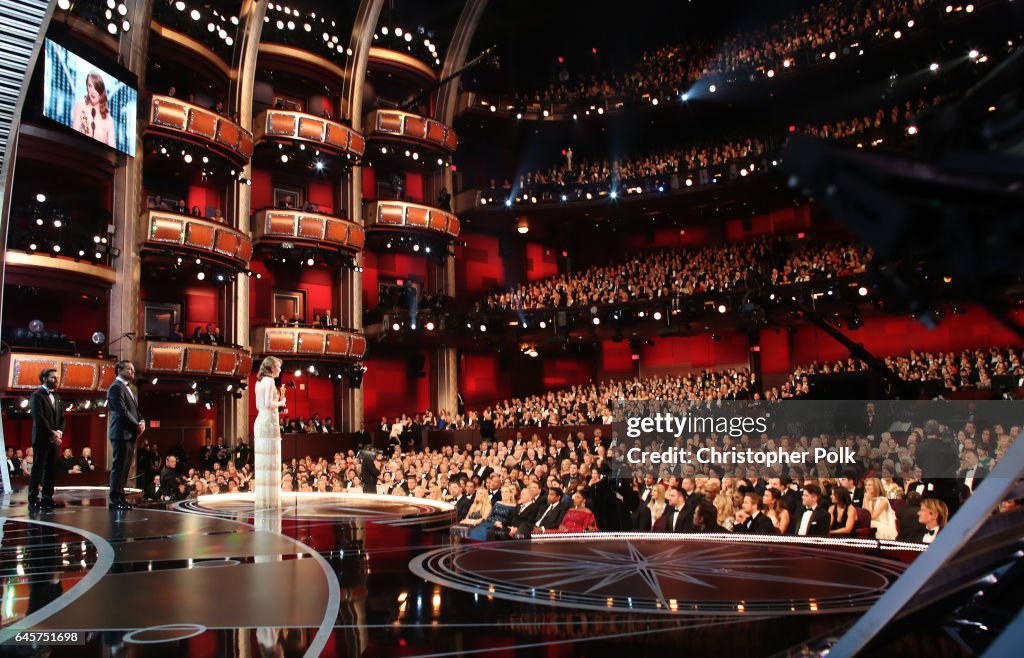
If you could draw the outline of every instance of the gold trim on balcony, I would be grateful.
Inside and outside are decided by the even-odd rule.
[[[152,251],[185,251],[192,255],[199,255],[227,262],[240,270],[248,269],[253,249],[252,239],[246,234],[225,225],[198,217],[162,211],[150,210],[143,214],[146,225],[146,240],[141,249]]]
[[[63,256],[52,256],[35,253],[9,250],[6,256],[6,262],[8,266],[52,270],[78,274],[84,277],[90,277],[112,285],[116,279],[116,273],[112,267],[90,263]]]
[[[53,368],[57,370],[60,390],[83,392],[101,392],[106,390],[116,377],[116,361],[70,355],[56,355],[22,352],[11,352],[0,357],[0,377],[4,383],[5,390],[30,392],[40,387],[39,374],[43,369]]]
[[[397,228],[408,229],[457,238],[460,232],[460,221],[454,214],[425,205],[399,201],[375,201],[366,208],[365,219],[367,230]]]
[[[256,354],[262,355],[291,356],[309,359],[361,359],[366,355],[367,343],[364,334],[345,331],[300,327],[274,327],[265,326],[252,328],[251,343]]]
[[[407,112],[389,109],[379,109],[369,114],[364,124],[367,128],[367,140],[391,139],[408,140],[451,153],[457,149],[458,139],[456,132],[450,127],[438,121]]]
[[[227,78],[232,79],[236,77],[228,64],[223,59],[207,46],[189,36],[167,27],[152,20],[150,29],[151,33],[163,38],[178,47],[189,51],[208,61],[216,67],[221,74]]]
[[[345,72],[340,66],[321,56],[299,48],[282,44],[261,42],[258,50],[261,67],[271,59],[289,60],[311,69],[327,74],[327,77],[336,80],[345,79]]]
[[[142,369],[146,373],[207,377],[247,378],[251,374],[253,360],[249,351],[231,347],[146,340],[144,344],[144,365]]]
[[[211,148],[242,168],[248,164],[252,156],[254,145],[252,134],[233,121],[214,112],[201,107],[169,96],[153,95],[150,104],[149,124],[146,129],[146,134],[158,134],[182,139],[206,148]]]
[[[379,47],[370,47],[368,65],[371,69],[376,68],[388,68],[412,74],[432,82],[439,80],[437,72],[426,63],[405,53]]]
[[[365,139],[362,134],[340,123],[320,116],[294,111],[275,109],[267,109],[256,117],[254,121],[256,143],[278,140],[298,141],[313,145],[318,149],[338,154],[361,157],[365,150]]]
[[[304,211],[276,208],[265,208],[254,213],[252,223],[255,243],[284,241],[311,244],[317,247],[335,247],[353,252],[362,251],[365,241],[365,235],[363,227],[351,221],[328,215]]]

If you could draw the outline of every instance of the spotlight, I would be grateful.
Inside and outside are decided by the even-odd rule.
[[[296,369],[293,376],[297,378],[302,376],[302,370],[300,369]]]
[[[655,311],[652,316],[654,320],[659,321],[661,320],[663,316],[661,312],[659,311]]]
[[[717,89],[717,86],[713,84],[712,83],[709,87],[710,94],[711,93],[716,93]]]
[[[413,245],[413,251],[415,252],[419,252],[420,250],[420,246],[418,243]]]
[[[198,395],[195,393],[188,393],[186,396],[187,402],[191,404],[196,404],[198,401]]]
[[[188,164],[192,163],[193,159],[192,155],[188,153],[185,153],[183,157],[184,161]]]
[[[616,199],[618,198],[618,194],[616,190],[615,192],[614,190],[610,192],[610,195],[611,199]]]
[[[546,321],[542,321],[544,320],[540,321],[538,325],[540,329],[546,329],[547,325]]]
[[[45,194],[40,193],[36,195],[36,201],[40,203],[44,203],[46,202],[46,198]]]
[[[323,161],[317,159],[314,163],[314,168],[318,171],[323,171],[325,165],[324,165]]]
[[[310,365],[308,368],[308,372],[311,373],[311,374],[316,372],[316,369],[314,365]]]
[[[197,21],[199,20],[201,16],[200,12],[196,9],[193,9],[190,13],[192,20]]]
[[[773,69],[769,69],[766,74],[768,78],[773,78],[775,75],[775,73]]]
[[[685,184],[688,188],[689,187],[693,185],[693,180],[688,178],[689,179],[686,179]]]
[[[396,332],[400,330],[401,326],[398,322],[396,322],[392,324],[392,330]]]
[[[23,409],[28,407],[29,402],[28,399],[23,398],[19,403],[19,407]]]
[[[202,281],[206,278],[205,272],[201,271],[199,272],[198,272],[196,276],[198,280]]]
[[[717,308],[718,312],[722,314],[726,313],[727,309],[726,305],[724,304],[719,304]]]
[[[976,59],[978,58],[980,54],[978,50],[974,49],[970,50],[967,56],[971,59]]]
[[[486,324],[482,324],[479,326],[479,330],[482,332],[486,332],[487,330],[487,326]]]
[[[198,388],[198,384],[196,381],[192,381],[194,382],[191,382],[191,388],[192,390],[196,390]]]
[[[929,70],[933,72],[938,70],[939,68],[939,64],[937,63],[932,63],[929,68]]]
[[[511,207],[512,203],[512,200],[510,199],[506,199],[505,202],[505,206],[507,207]]]
[[[286,163],[289,161],[289,157],[287,154],[283,154],[279,157],[282,163]]]
[[[435,327],[435,326],[434,322],[430,321],[428,321],[425,326],[426,330],[429,331],[433,331]]]
[[[36,243],[32,243],[29,245],[29,249],[33,251],[37,250],[37,246]]]
[[[60,245],[53,245],[53,248],[52,248],[54,252],[58,253],[62,250],[61,249]]]
[[[204,405],[207,410],[212,410],[213,406],[212,402],[208,401],[204,403]]]
[[[596,325],[600,325],[600,318],[598,317],[594,317],[592,320],[593,324]]]
[[[311,267],[313,266],[315,262],[314,258],[311,257],[307,259],[306,264]]]
[[[522,119],[522,114],[521,112],[517,112],[516,114],[516,118],[518,119]]]

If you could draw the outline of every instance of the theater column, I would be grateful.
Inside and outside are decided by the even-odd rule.
[[[258,49],[267,4],[246,0],[242,5],[232,65],[233,77],[229,88],[228,111],[237,112],[241,126],[252,132],[253,91]],[[250,351],[250,279],[242,272],[226,290],[222,316],[226,325],[225,334],[229,341]],[[251,445],[252,429],[250,421],[250,401],[253,393],[247,389],[241,397],[226,395],[223,411],[219,415],[222,433],[232,447],[236,445],[239,437],[246,437]],[[239,231],[251,237],[251,186],[235,181],[229,188],[225,216],[232,219]],[[252,166],[248,163],[241,173],[247,180],[252,178]],[[247,381],[250,373],[243,373]],[[258,361],[258,356],[254,354],[254,360]]]
[[[363,133],[363,92],[373,36],[384,2],[383,0],[361,0],[353,23],[349,46],[354,55],[347,60],[341,91],[341,107],[343,120],[348,120],[352,128],[358,132]],[[363,333],[362,300],[362,278],[360,273],[344,267],[339,273],[338,281],[339,301],[339,318],[341,324],[359,333]],[[363,394],[361,388],[353,387],[346,378],[336,385],[335,393],[337,425],[342,431],[351,432],[357,431],[363,419]],[[340,199],[349,219],[363,226],[362,207],[362,167],[355,166],[340,182]],[[361,268],[363,261],[361,254],[356,257],[355,265]]]
[[[140,245],[145,236],[142,217],[143,143],[140,131],[136,139],[136,157],[119,155],[119,166],[115,169],[112,190],[111,221],[116,229],[110,245],[120,250],[120,256],[111,259],[115,270],[115,280],[110,293],[108,332],[108,341],[117,341],[115,348],[119,359],[132,359],[138,373],[146,369],[145,341],[140,339],[139,322],[140,317],[141,269]],[[121,33],[119,44],[121,58],[126,68],[138,77],[139,89],[145,89],[147,55],[150,31],[146,29],[134,29]],[[151,21],[153,0],[143,0],[132,5],[130,22],[135,26],[148,26]],[[148,420],[160,420],[159,411],[143,409]],[[129,482],[136,482],[135,463],[129,465]],[[105,450],[107,470],[112,467],[112,450]],[[138,339],[118,339],[130,333]]]

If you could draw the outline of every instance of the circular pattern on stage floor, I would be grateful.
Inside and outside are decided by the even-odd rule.
[[[669,614],[772,616],[783,614],[815,614],[862,611],[874,603],[904,570],[903,563],[838,549],[788,544],[712,541],[693,535],[615,537],[614,533],[595,535],[453,545],[425,553],[413,559],[409,567],[416,575],[435,583],[480,595],[540,605],[607,611]]]
[[[455,510],[452,504],[420,498],[374,494],[346,493],[297,492],[281,494],[280,515],[284,518],[295,518],[303,520],[324,520],[369,521],[394,526],[414,526],[421,529],[445,529],[455,522]],[[252,516],[256,511],[267,511],[254,509],[254,493],[239,494],[217,494],[204,496],[177,504],[179,509],[190,512],[235,519]]]

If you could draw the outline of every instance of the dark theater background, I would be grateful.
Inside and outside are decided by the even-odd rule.
[[[7,656],[608,656],[661,654],[1007,656],[1024,638],[1020,552],[1024,547],[1022,412],[1024,325],[1020,221],[1024,15],[1014,0],[846,0],[565,2],[457,0],[0,0],[0,234],[4,235],[0,306],[0,439],[6,454],[0,532],[0,647]],[[728,467],[649,475],[626,469],[619,400],[665,400],[707,410],[738,403],[767,414],[809,402],[846,401],[825,431],[809,420],[737,441],[745,448],[857,446],[855,467],[831,471]],[[281,508],[254,503],[258,372],[267,356],[280,359]],[[108,394],[123,359],[135,364],[129,393],[146,421],[131,460],[127,503],[107,496],[113,462]],[[64,414],[60,446],[34,444],[38,404]],[[55,409],[37,392],[46,369],[57,373]],[[32,471],[55,470],[56,491],[30,489]],[[720,445],[718,435],[684,437],[693,446]],[[951,460],[939,470],[930,440]],[[816,538],[814,508],[829,514]]]

